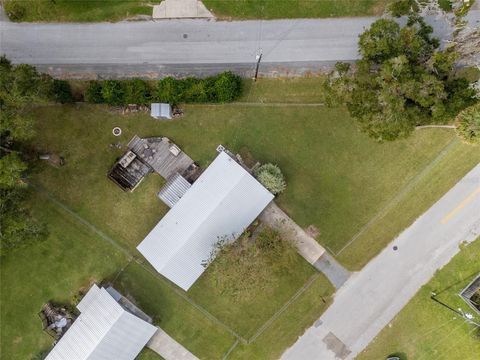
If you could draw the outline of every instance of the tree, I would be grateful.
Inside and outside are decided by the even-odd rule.
[[[220,102],[228,102],[232,101],[238,97],[241,92],[241,78],[233,73],[228,71],[220,74],[216,78],[214,87],[215,87],[216,100]]]
[[[121,82],[117,80],[107,80],[103,82],[101,92],[104,102],[110,105],[121,105],[125,103],[124,98],[124,89]]]
[[[63,104],[67,103],[71,103],[74,101],[73,96],[71,91],[71,87],[69,82],[65,80],[60,80],[54,79],[52,85],[52,94],[51,98],[55,101]]]
[[[104,99],[102,93],[102,83],[98,81],[90,81],[87,88],[85,92],[85,98],[87,102],[99,104],[104,102]]]
[[[454,77],[454,65],[457,55],[453,50],[438,51],[439,42],[431,37],[432,29],[418,15],[411,15],[406,25],[402,28],[392,20],[381,19],[374,22],[370,28],[360,35],[359,45],[362,58],[354,69],[339,62],[325,84],[327,105],[345,104],[351,115],[357,122],[361,130],[379,141],[389,141],[408,136],[417,125],[436,124],[448,122],[460,111],[475,102],[475,93],[466,80]]]
[[[272,164],[268,163],[261,166],[255,171],[255,175],[259,182],[264,186],[271,192],[274,194],[278,194],[285,190],[286,184],[284,177],[281,171],[277,165]]]
[[[480,144],[480,104],[476,104],[466,109],[459,113],[456,119],[456,129],[457,133],[461,139],[468,143],[473,144]]]
[[[51,93],[53,81],[48,75],[39,74],[36,69],[28,65],[13,66],[6,57],[0,57],[0,138],[1,142],[0,151],[0,255],[4,255],[11,250],[45,239],[46,231],[45,226],[37,222],[30,214],[27,204],[28,193],[23,179],[28,169],[28,165],[21,157],[24,146],[34,135],[34,125],[32,117],[25,115],[26,108],[31,102],[48,100]]]
[[[150,90],[147,83],[143,80],[139,79],[129,80],[125,81],[124,86],[125,91],[124,98],[124,104],[134,104],[145,105],[150,102]]]
[[[417,4],[415,0],[394,0],[388,7],[388,9],[392,16],[397,17],[398,17],[411,14],[413,12],[418,12],[419,9]]]

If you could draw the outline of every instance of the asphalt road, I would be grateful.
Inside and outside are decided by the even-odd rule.
[[[282,355],[283,360],[325,360],[352,359],[368,345],[372,340],[395,316],[433,275],[435,271],[445,265],[459,250],[460,242],[471,241],[480,235],[480,163],[413,224],[358,273],[354,273],[336,294],[333,304],[297,342]],[[395,252],[393,246],[399,247]]]
[[[358,58],[357,43],[358,35],[377,18],[371,17],[360,18],[310,19],[259,21],[245,21],[171,20],[89,24],[11,23],[0,19],[0,52],[5,54],[16,63],[29,63],[58,76],[83,77],[122,77],[137,76],[156,78],[171,74],[176,75],[207,75],[228,69],[244,75],[251,75],[255,67],[255,55],[263,53],[260,69],[260,74],[273,75],[293,75],[322,70],[340,60],[351,61]],[[449,38],[451,31],[443,21],[431,17],[426,20],[434,26],[436,36],[442,39]],[[472,11],[470,23],[480,20],[480,11]]]

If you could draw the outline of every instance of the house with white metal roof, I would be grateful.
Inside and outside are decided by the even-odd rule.
[[[234,159],[222,150],[217,157],[160,221],[140,244],[137,248],[156,270],[184,290],[188,290],[206,269],[206,264],[219,240],[231,241],[236,240],[272,200],[274,196]]]
[[[81,313],[47,356],[45,360],[103,360],[107,359],[124,360],[133,360],[140,352],[157,330],[157,327],[138,317],[128,310],[128,306],[122,306],[121,295],[112,288],[101,288],[94,284],[77,306]]]

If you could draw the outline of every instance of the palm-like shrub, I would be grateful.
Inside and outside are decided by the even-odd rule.
[[[480,102],[475,105],[471,106],[459,113],[456,119],[456,130],[458,135],[466,142],[472,144],[480,144]]]
[[[261,166],[255,171],[255,175],[259,182],[264,186],[271,192],[274,194],[278,194],[285,190],[286,184],[283,174],[278,166],[270,163]]]

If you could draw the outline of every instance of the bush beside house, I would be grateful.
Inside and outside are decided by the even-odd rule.
[[[274,194],[278,194],[285,190],[286,184],[283,174],[278,166],[270,163],[261,166],[256,170],[254,174],[260,183],[267,188],[270,192]]]

